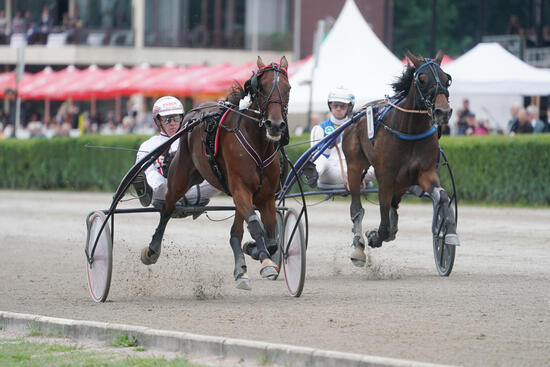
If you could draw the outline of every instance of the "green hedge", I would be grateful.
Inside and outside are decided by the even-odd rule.
[[[0,188],[17,189],[61,189],[114,191],[124,175],[135,162],[136,152],[120,150],[93,148],[87,148],[86,145],[93,146],[118,147],[137,149],[141,143],[147,137],[133,135],[123,136],[88,136],[77,139],[71,138],[33,139],[21,141],[11,139],[0,142],[0,169],[4,176],[0,183]]]
[[[12,140],[0,141],[0,169],[4,176],[0,183],[0,188],[9,189],[58,189],[114,191],[122,178],[135,161],[135,152],[109,149],[87,148],[88,145],[136,149],[148,137],[133,135],[107,137],[101,136],[88,136],[77,139],[68,138],[42,139],[34,139],[22,141]],[[498,203],[550,204],[550,134],[524,136],[450,137],[441,138],[441,145],[448,158],[454,173],[460,200],[493,202]],[[290,160],[295,161],[308,147],[306,136],[292,138],[291,143],[287,150]]]

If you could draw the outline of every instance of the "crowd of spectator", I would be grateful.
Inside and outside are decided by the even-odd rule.
[[[492,128],[488,118],[482,115],[478,116],[470,110],[469,100],[464,98],[462,108],[456,114],[456,121],[454,125],[456,135],[475,135],[506,134],[512,136],[516,134],[522,134],[529,133],[533,134],[546,133],[550,132],[550,104],[546,109],[546,115],[541,118],[539,107],[534,105],[523,107],[520,103],[515,103],[510,106],[510,120],[506,123],[506,129]]]
[[[35,112],[31,112],[28,118],[23,119],[17,133],[17,138],[49,138],[63,136],[77,137],[83,135],[91,134],[112,135],[120,135],[132,133],[145,134],[152,134],[156,132],[151,116],[151,112],[144,109],[140,111],[129,100],[126,113],[118,121],[113,110],[93,115],[87,110],[82,111],[75,103],[66,100],[58,109],[55,115],[48,119]],[[0,140],[15,137],[16,133],[14,125],[9,116],[0,109]]]
[[[550,47],[550,25],[543,25],[540,36],[536,33],[538,33],[537,27],[531,26],[527,28],[523,28],[520,22],[519,17],[515,15],[510,15],[509,21],[506,33],[510,35],[518,35],[524,38],[526,47]]]
[[[0,10],[0,44],[6,44],[10,42],[11,35],[20,34],[24,35],[28,44],[46,44],[49,33],[65,32],[67,35],[67,42],[72,43],[76,42],[78,30],[82,26],[82,22],[76,17],[71,17],[66,11],[62,16],[62,22],[56,22],[51,13],[50,6],[45,5],[38,17],[32,17],[31,10],[21,11],[16,11],[14,16],[11,20],[7,18],[4,10]]]

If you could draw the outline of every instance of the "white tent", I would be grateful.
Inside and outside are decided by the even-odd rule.
[[[497,43],[480,43],[444,68],[453,77],[453,84],[449,89],[452,108],[456,111],[461,108],[463,99],[467,98],[470,102],[470,110],[478,115],[485,115],[491,122],[491,127],[506,129],[506,122],[510,119],[509,108],[513,102],[522,103],[522,96],[550,95],[550,74],[545,70],[535,68],[522,61],[507,51]]]
[[[383,98],[385,94],[392,94],[390,84],[400,75],[403,69],[403,64],[385,46],[378,38],[364,19],[353,0],[347,0],[336,22],[328,35],[320,46],[318,56],[318,64],[313,73],[312,112],[327,112],[327,98],[330,90],[338,86],[343,86],[353,91],[356,96],[356,107],[372,100]],[[290,80],[292,87],[289,103],[289,113],[304,113],[308,111],[310,96],[310,83],[315,61],[312,57]]]

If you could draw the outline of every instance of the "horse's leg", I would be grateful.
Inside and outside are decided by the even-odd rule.
[[[350,257],[352,263],[356,266],[364,266],[366,261],[366,255],[364,250],[365,246],[365,240],[363,236],[362,222],[364,215],[364,210],[361,203],[360,189],[361,181],[361,168],[356,164],[352,164],[348,163],[348,178],[352,200],[351,199],[350,212],[351,220],[353,224],[352,231],[354,235],[352,245],[353,248]]]
[[[383,241],[387,241],[390,236],[389,228],[390,224],[389,214],[391,205],[392,204],[393,194],[384,184],[379,182],[380,187],[379,192],[380,216],[380,224],[378,230],[372,230],[367,233],[368,243],[369,246],[374,248],[381,247]]]
[[[167,199],[163,205],[160,212],[160,220],[156,228],[155,232],[149,245],[143,248],[141,252],[141,260],[143,264],[148,265],[155,264],[160,256],[162,240],[165,229],[168,222],[174,209],[175,205],[175,201],[172,202]]]
[[[236,211],[233,224],[231,230],[230,245],[233,251],[235,261],[234,276],[236,284],[236,288],[246,290],[251,290],[251,286],[250,281],[247,274],[247,268],[243,252],[241,246],[244,231],[243,226],[244,218]]]
[[[184,163],[183,165],[179,162],[183,160],[178,160],[179,152],[174,160],[178,167],[177,168],[175,163],[170,166],[167,184],[168,186],[167,192],[165,197],[165,201],[160,212],[160,220],[158,224],[149,246],[142,249],[141,254],[141,260],[143,264],[148,265],[156,263],[160,255],[163,236],[168,222],[170,219],[175,207],[176,202],[185,194],[189,178],[188,171],[189,167],[185,167],[186,169],[180,169],[189,164]]]
[[[460,244],[456,231],[456,224],[455,219],[449,207],[449,198],[447,192],[441,187],[439,179],[435,171],[429,171],[423,172],[419,175],[419,186],[426,192],[430,194],[436,204],[442,212],[445,223],[446,230],[445,243],[447,245],[452,245],[456,246]]]
[[[262,200],[255,204],[260,212],[262,221],[265,227],[266,233],[266,247],[270,256],[274,254],[277,250],[277,242],[275,236],[275,218],[276,214],[275,201],[274,199],[270,199],[266,200]]]
[[[247,221],[247,228],[251,236],[255,242],[257,256],[262,265],[260,272],[262,277],[265,278],[272,279],[278,275],[278,268],[275,263],[271,260],[270,255],[265,242],[266,233],[263,225],[259,217],[253,209],[252,200],[252,194],[242,185],[234,185],[238,188],[232,192],[235,205],[237,211]]]
[[[386,241],[390,241],[394,240],[398,231],[398,214],[397,210],[399,206],[399,204],[401,200],[401,196],[397,195],[394,195],[392,199],[391,205],[389,211],[389,236],[387,240],[386,238]]]

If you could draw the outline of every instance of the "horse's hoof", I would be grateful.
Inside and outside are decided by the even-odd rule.
[[[350,259],[351,260],[353,265],[357,267],[364,267],[366,262],[366,255],[364,251],[364,248],[360,246],[354,246],[351,254]]]
[[[270,259],[264,259],[262,262],[262,267],[260,270],[260,275],[264,278],[271,280],[275,280],[277,278],[279,269],[277,265]]]
[[[247,274],[244,274],[235,280],[235,285],[237,289],[246,290],[251,290],[251,283],[249,279]]]
[[[149,255],[149,247],[147,246],[142,249],[141,254],[141,260],[144,265],[151,265],[156,263],[159,257],[160,253],[154,253],[151,255]]]
[[[242,248],[243,252],[251,257],[255,260],[259,260],[259,255],[257,249],[256,242],[254,241],[249,241],[245,243]]]
[[[368,246],[372,248],[377,248],[381,247],[382,243],[382,241],[379,241],[378,232],[377,230],[372,230],[368,232],[366,232],[366,236],[368,240]]]
[[[458,246],[460,245],[460,242],[458,236],[455,234],[446,234],[445,239],[445,245]]]

